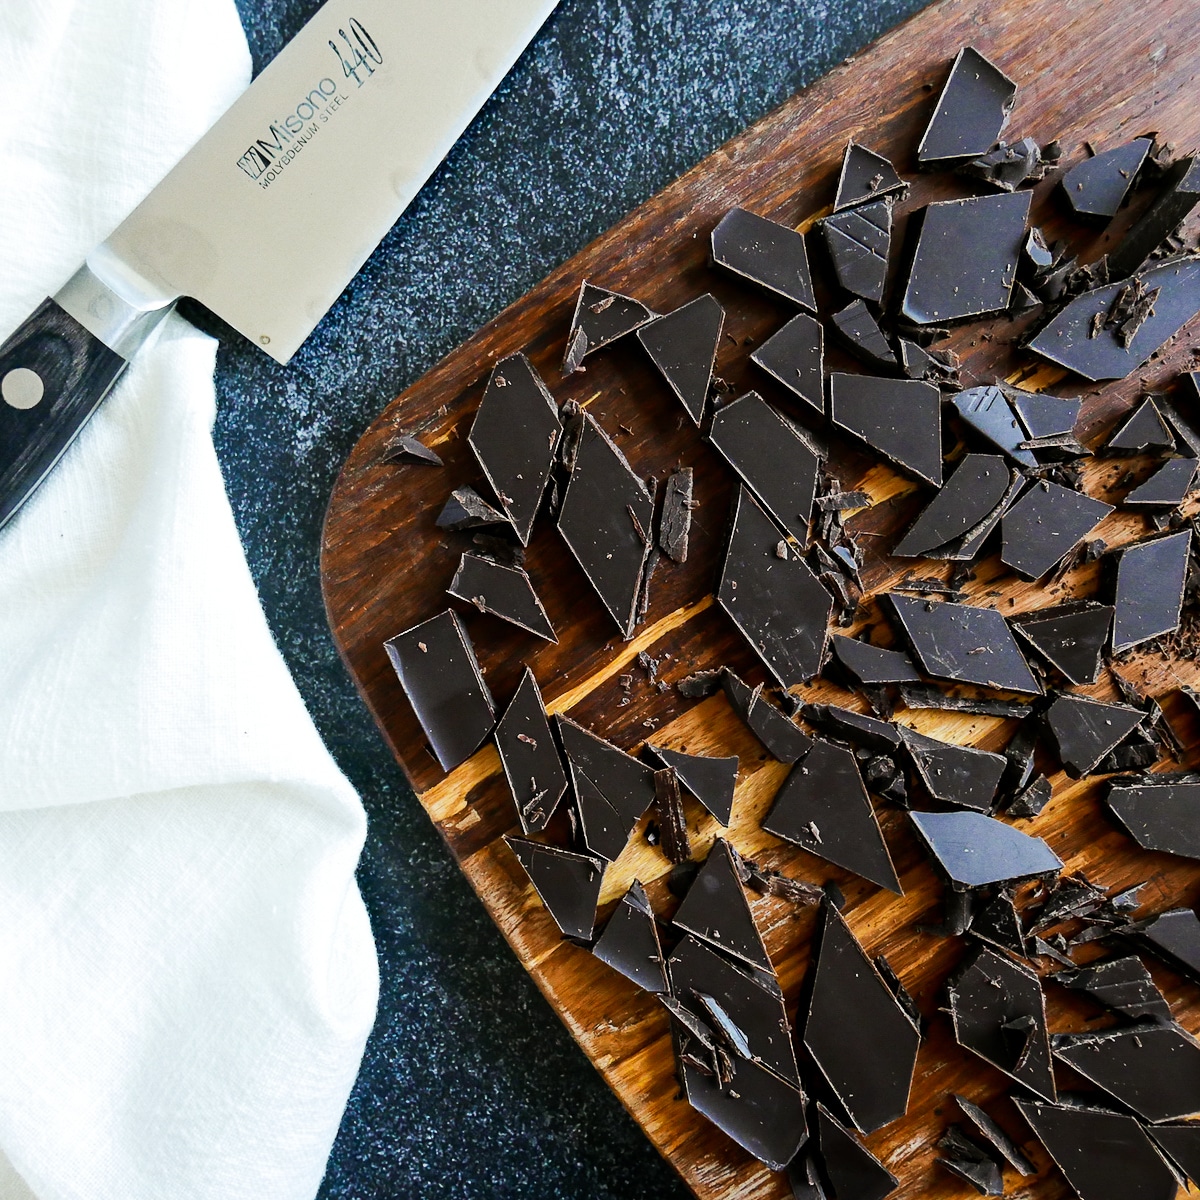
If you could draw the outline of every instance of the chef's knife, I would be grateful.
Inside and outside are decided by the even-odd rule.
[[[46,476],[152,331],[180,297],[194,297],[283,364],[290,359],[422,186],[555,7],[557,0],[329,0],[224,115],[55,295],[44,302],[0,349],[0,526],[7,521]]]

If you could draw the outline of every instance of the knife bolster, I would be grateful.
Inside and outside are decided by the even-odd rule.
[[[99,341],[126,360],[131,359],[161,321],[174,308],[174,301],[163,303],[148,296],[138,296],[136,283],[131,279],[126,281],[127,287],[112,286],[86,262],[54,296],[54,302]]]

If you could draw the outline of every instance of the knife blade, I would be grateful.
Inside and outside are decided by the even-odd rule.
[[[8,521],[44,479],[166,313],[185,295],[198,300],[282,364],[292,357],[424,184],[556,6],[559,0],[328,0],[246,91],[69,280],[0,347],[0,527]]]

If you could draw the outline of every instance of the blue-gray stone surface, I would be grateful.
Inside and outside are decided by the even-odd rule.
[[[924,4],[919,0],[565,0],[452,153],[292,363],[282,368],[193,304],[184,311],[219,337],[217,446],[235,515],[269,622],[326,742],[363,797],[371,825],[358,876],[376,936],[382,974],[380,1013],[321,1188],[322,1200],[380,1200],[393,1197],[680,1198],[689,1194],[594,1072],[505,945],[412,795],[339,662],[326,627],[318,580],[320,526],[337,471],[357,439],[387,402],[477,328],[636,205],[775,105]],[[316,0],[237,0],[258,71],[318,7]]]

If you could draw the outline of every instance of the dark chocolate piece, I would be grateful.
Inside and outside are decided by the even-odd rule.
[[[741,881],[734,849],[724,840],[718,837],[673,918],[675,926],[763,971],[774,973],[752,915]]]
[[[1043,839],[1026,834],[1003,822],[975,812],[963,811],[939,813],[913,811],[909,816],[922,839],[950,882],[960,887],[977,887],[1051,874],[1060,870],[1063,864]]]
[[[793,555],[783,561],[774,554],[781,535],[745,487],[739,487],[734,504],[730,535],[717,594],[718,603],[733,620],[780,686],[787,689],[820,673],[833,599],[803,560]]]
[[[1030,703],[1022,701],[1001,700],[987,697],[954,696],[933,685],[903,683],[899,685],[901,699],[905,707],[915,709],[928,709],[1021,719],[1029,715]]]
[[[1104,757],[1109,753],[1146,719],[1146,713],[1126,705],[1105,703],[1077,694],[1064,693],[1057,696],[1046,712],[1045,720],[1063,766],[1072,778],[1080,778],[1093,772]]]
[[[1019,448],[1027,438],[1016,418],[1004,389],[994,384],[967,389],[954,395],[952,402],[962,420],[1021,466],[1031,468],[1039,465],[1032,451]]]
[[[643,324],[637,329],[637,338],[698,427],[703,419],[725,317],[724,309],[711,294],[704,294],[670,313]]]
[[[1002,890],[988,903],[973,913],[969,927],[971,933],[979,939],[1022,958],[1027,957],[1027,948],[1019,917],[1010,893]]]
[[[980,1195],[1002,1195],[1004,1191],[1002,1176],[999,1166],[983,1151],[976,1148],[973,1156],[961,1155],[938,1156],[935,1161],[953,1174],[971,1184]],[[960,1136],[959,1141],[974,1146],[968,1139]],[[944,1143],[949,1139],[944,1137],[939,1143],[939,1147],[945,1149]]]
[[[1061,435],[1072,435],[1080,413],[1082,402],[1079,398],[1061,398],[1045,393],[1028,392],[1013,388],[1008,394],[1009,402],[1029,438],[1040,439]]]
[[[609,344],[654,319],[655,314],[637,300],[583,281],[581,286],[567,339],[567,349],[562,371],[563,375],[569,375],[579,369],[579,364],[588,354]]]
[[[738,1030],[729,1041],[734,1052],[771,1072],[798,1090],[801,1086],[782,994],[774,978],[740,968],[693,937],[685,936],[669,957],[668,970],[672,994],[681,1004],[725,1034],[725,1030]]]
[[[669,475],[665,487],[662,513],[658,531],[658,543],[661,550],[676,563],[685,563],[688,552],[688,542],[694,505],[693,500],[693,468],[683,468]]]
[[[1144,297],[1153,296],[1152,311],[1133,328],[1122,321],[1109,324],[1107,318],[1118,313],[1131,285],[1117,282],[1084,293],[1071,300],[1029,343],[1029,349],[1089,380],[1098,381],[1123,378],[1144,363],[1200,311],[1200,256],[1184,256],[1149,266],[1133,280]]]
[[[1120,504],[1125,508],[1147,510],[1169,510],[1180,506],[1192,490],[1197,468],[1200,464],[1196,458],[1173,458],[1165,462],[1150,476],[1126,495]]]
[[[1092,223],[1105,224],[1116,214],[1126,197],[1153,141],[1151,137],[1142,137],[1086,159],[1067,171],[1060,182],[1063,192],[1075,216]]]
[[[716,668],[697,671],[676,682],[676,689],[680,695],[690,699],[700,699],[711,695],[720,690],[723,673],[723,668]]]
[[[1140,942],[1176,969],[1195,981],[1200,982],[1200,920],[1192,909],[1180,908],[1162,914],[1139,928],[1136,935]]]
[[[1008,308],[1025,239],[1031,192],[1021,191],[931,203],[912,217],[917,238],[901,306],[901,316],[919,326],[975,318]]]
[[[887,370],[895,368],[899,365],[894,353],[877,320],[863,300],[857,299],[831,316],[831,324],[846,348],[857,357],[869,365]]]
[[[940,169],[986,153],[994,145],[1015,103],[1016,84],[973,47],[965,46],[957,56],[917,150],[917,163],[923,169]]]
[[[952,1093],[955,1101],[964,1115],[978,1131],[1008,1164],[1012,1166],[1021,1176],[1028,1177],[1036,1174],[1036,1169],[1014,1140],[980,1107],[957,1093]]]
[[[1185,531],[1129,545],[1120,552],[1116,573],[1115,606],[1112,635],[1112,652],[1119,654],[1154,637],[1174,631],[1179,627],[1192,533]]]
[[[892,552],[896,556],[957,557],[957,544],[986,522],[1008,495],[1015,474],[1001,456],[967,453],[931,501],[907,530]]]
[[[680,794],[678,779],[673,766],[654,771],[655,807],[657,813],[663,853],[670,862],[677,865],[689,862],[693,856]]]
[[[793,767],[762,823],[762,829],[897,894],[904,894],[851,749],[818,739],[805,759]]]
[[[900,1180],[890,1172],[853,1133],[841,1124],[821,1103],[816,1106],[817,1118],[817,1137],[823,1166],[835,1196],[850,1200],[884,1200],[899,1184]]]
[[[566,717],[558,714],[555,724],[566,756],[577,802],[584,841],[592,853],[611,861],[620,855],[636,822],[655,799],[653,770]]]
[[[544,708],[541,695],[532,671],[526,667],[517,690],[495,729],[494,736],[501,763],[524,833],[540,832],[546,825],[566,790],[568,781]]]
[[[479,611],[489,613],[542,639],[557,643],[555,632],[526,572],[522,569],[503,565],[486,558],[464,553],[447,593],[474,605]]]
[[[554,921],[565,935],[587,941],[592,938],[597,904],[605,865],[601,859],[571,852],[549,845],[505,835],[504,840],[517,858]]]
[[[898,175],[890,160],[851,140],[847,145],[843,158],[833,208],[836,212],[887,196],[901,196],[907,192],[908,186]]]
[[[909,379],[936,381],[939,375],[937,362],[929,352],[915,342],[905,338],[898,338],[898,356],[902,373]]]
[[[1114,780],[1108,788],[1105,800],[1110,810],[1130,835],[1144,848],[1163,851],[1200,860],[1200,782],[1192,778],[1177,781],[1169,776],[1151,775],[1141,780]]]
[[[919,681],[920,677],[909,655],[901,650],[878,647],[847,637],[831,637],[830,645],[837,660],[861,683],[867,685],[877,685],[907,681]]]
[[[1175,1124],[1158,1124],[1149,1131],[1150,1135],[1159,1146],[1193,1183],[1200,1185],[1200,1122]]]
[[[1191,457],[1200,458],[1200,372],[1190,372],[1179,375],[1177,391],[1172,395],[1160,395],[1156,397],[1157,406],[1168,418],[1176,440]]]
[[[833,705],[805,705],[803,715],[814,724],[839,739],[868,750],[885,753],[889,753],[900,748],[901,740],[897,727],[891,722]]]
[[[854,936],[844,918],[832,904],[824,902],[815,938],[804,998],[801,1002],[801,1042],[856,1128],[867,1134],[905,1114],[921,1035]]]
[[[936,487],[942,484],[941,404],[938,387],[922,381],[836,373],[830,375],[830,417],[835,424],[862,439],[868,447]]]
[[[652,993],[662,993],[668,990],[664,961],[657,923],[643,885],[636,879],[617,905],[592,949],[595,956],[645,990]]]
[[[804,1147],[788,1165],[787,1176],[793,1200],[831,1200],[830,1194],[826,1190],[817,1166],[815,1147],[811,1141]]]
[[[1043,479],[1036,481],[1006,512],[1001,521],[1002,561],[1029,579],[1038,579],[1058,563],[1087,536],[1097,523],[1113,511],[1112,506],[1049,480]]]
[[[1163,419],[1152,397],[1144,397],[1114,429],[1104,447],[1106,453],[1118,455],[1139,455],[1147,452],[1172,451],[1175,447],[1175,440],[1167,424]]]
[[[469,487],[454,489],[436,519],[436,527],[457,531],[483,526],[496,525],[510,525],[508,517],[482,499],[475,490]]]
[[[1151,255],[1164,243],[1200,202],[1200,160],[1188,156],[1176,163],[1167,177],[1162,194],[1130,229],[1118,245],[1108,256],[1108,266],[1111,279],[1122,279],[1137,272]]]
[[[1122,958],[1110,959],[1071,971],[1060,971],[1054,977],[1056,981],[1073,990],[1084,992],[1104,1006],[1137,1020],[1148,1018],[1168,1022],[1172,1020],[1171,1010],[1165,998],[1156,986],[1143,962],[1134,954]]]
[[[985,946],[971,952],[947,983],[950,1012],[956,1041],[1041,1097],[1053,1101],[1056,1097],[1045,1011],[1045,1000],[1038,977],[1032,970]]]
[[[783,712],[762,696],[762,684],[752,688],[726,667],[723,678],[723,688],[731,706],[776,760],[785,763],[794,763],[808,753],[813,741]]]
[[[1037,934],[1065,921],[1086,916],[1098,910],[1105,900],[1105,890],[1094,885],[1083,875],[1075,875],[1057,880],[1042,904],[1029,918],[1029,932]]]
[[[898,620],[921,668],[929,675],[957,682],[973,683],[1016,692],[1040,694],[1041,688],[1028,666],[1004,618],[997,610],[946,602],[936,603],[887,592],[884,597]]]
[[[658,746],[647,744],[649,753],[664,765],[674,767],[681,783],[721,824],[727,826],[730,822],[738,769],[738,757],[713,757],[692,755]]]
[[[819,412],[824,412],[823,357],[823,327],[815,318],[805,313],[799,313],[751,353],[751,361],[770,374],[798,397]]]
[[[875,957],[873,964],[896,1001],[908,1017],[914,1028],[920,1033],[922,1023],[922,1017],[914,999],[887,960],[886,956],[880,954]]]
[[[489,737],[495,722],[494,701],[480,671],[471,641],[456,613],[450,609],[391,638],[384,645],[395,672],[438,761],[444,771],[450,771],[468,758]]]
[[[712,232],[712,259],[715,264],[814,314],[816,307],[804,235],[796,230],[735,206],[724,217]]]
[[[1027,182],[1037,182],[1045,176],[1046,166],[1042,161],[1040,147],[1032,138],[1027,137],[1016,143],[999,142],[993,150],[960,166],[957,171],[961,174],[979,179],[1005,192],[1012,192]]]
[[[1137,1120],[1123,1114],[1081,1105],[1051,1105],[1013,1098],[1021,1112],[1081,1200],[1175,1200],[1179,1185],[1173,1172]]]
[[[1183,1118],[1200,1113],[1200,1043],[1176,1024],[1142,1024],[1130,1027],[1079,1034],[1056,1035],[1053,1039],[1053,1054],[1149,1122]]]
[[[1098,676],[1113,617],[1113,607],[1085,601],[1035,611],[1010,620],[1011,626],[1042,658],[1062,673],[1071,684],[1081,685],[1094,683]]]
[[[834,212],[819,223],[838,284],[847,292],[878,304],[882,302],[888,267],[888,256],[892,232],[892,203],[888,199]]]
[[[645,566],[652,547],[649,532],[652,528],[654,501],[642,480],[634,473],[626,458],[589,414],[583,414],[584,426],[575,458],[575,462],[558,517],[558,529],[623,636],[630,639],[638,617],[637,610]]]
[[[709,436],[712,443],[734,470],[751,489],[774,519],[803,545],[807,542],[808,528],[816,487],[819,460],[809,443],[798,434],[793,426],[755,392],[749,392],[718,411],[713,420]]]
[[[958,807],[989,812],[1001,778],[1007,766],[1007,760],[1001,755],[970,746],[961,746],[930,738],[902,724],[898,728],[922,782],[933,799]]]
[[[1040,814],[1052,797],[1052,786],[1045,775],[1038,774],[1013,796],[1004,809],[1011,817],[1032,819]]]
[[[400,434],[390,442],[382,457],[384,462],[409,463],[442,467],[443,461],[437,453],[423,444],[414,434]]]
[[[534,521],[554,465],[562,429],[558,408],[541,378],[523,354],[516,354],[497,363],[493,370],[467,439],[488,481],[522,544],[528,545]]]

